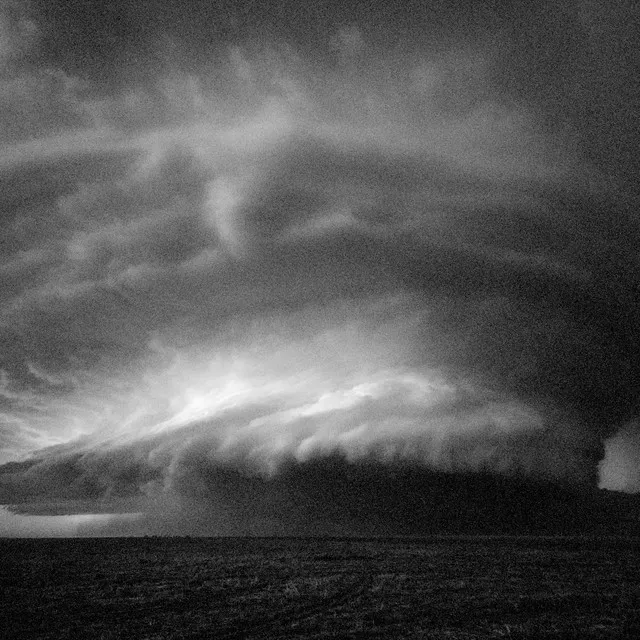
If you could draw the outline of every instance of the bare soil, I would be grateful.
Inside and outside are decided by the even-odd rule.
[[[7,638],[177,639],[196,638],[234,639],[257,638],[581,638],[640,638],[640,540],[615,538],[483,537],[435,537],[416,539],[220,538],[161,538],[50,540],[0,540],[0,631]]]

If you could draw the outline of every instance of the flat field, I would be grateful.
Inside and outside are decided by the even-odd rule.
[[[7,638],[121,639],[208,638],[219,640],[258,638],[640,638],[640,539],[610,538],[474,537],[436,537],[415,539],[175,538],[0,540],[0,633]]]

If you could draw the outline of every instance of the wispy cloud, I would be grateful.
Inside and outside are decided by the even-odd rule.
[[[591,83],[594,102],[608,110],[601,72],[609,63],[597,52],[602,43],[580,44],[584,15],[547,19],[569,34],[575,56],[584,48],[602,67],[583,69],[549,35],[549,61],[536,56],[535,82],[520,67],[532,43],[546,37],[536,26],[526,41],[518,41],[518,21],[506,14],[498,23],[427,44],[408,37],[404,47],[382,46],[369,24],[337,25],[323,41],[308,47],[286,43],[286,38],[225,43],[210,58],[189,54],[195,44],[168,33],[166,42],[176,43],[154,67],[147,59],[103,82],[88,63],[66,64],[46,49],[56,34],[40,37],[36,16],[25,5],[3,3],[0,11],[0,503],[92,513],[91,504],[117,509],[127,500],[141,500],[148,510],[146,525],[173,531],[163,510],[179,520],[217,500],[229,524],[240,516],[223,494],[245,483],[265,500],[287,501],[282,492],[298,473],[328,473],[337,459],[338,475],[367,464],[387,479],[398,464],[421,469],[420,474],[489,474],[594,488],[606,440],[636,416],[638,355],[635,193],[628,185],[615,137],[596,117],[585,124],[564,93],[548,97],[562,72]],[[277,500],[259,492],[277,486]],[[607,455],[614,455],[616,439],[607,444]],[[202,515],[201,530],[214,525]]]

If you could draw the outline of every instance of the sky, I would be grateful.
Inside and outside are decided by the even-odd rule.
[[[640,492],[640,293],[638,151],[638,8],[629,0],[458,3],[298,2],[40,1],[0,0],[0,506],[0,535],[207,535],[370,534],[434,530],[450,520],[479,531],[492,519],[541,528],[559,510],[558,495],[582,496],[599,489]]]

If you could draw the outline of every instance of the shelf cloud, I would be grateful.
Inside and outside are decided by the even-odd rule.
[[[197,1],[189,11],[192,31],[160,1],[143,23],[116,1],[111,18],[88,20],[92,8],[9,1],[0,5],[0,504],[10,505],[0,521],[8,533],[24,529],[28,516],[75,514],[80,530],[109,533],[287,533],[310,521],[323,533],[409,531],[455,504],[470,514],[463,526],[481,528],[491,497],[500,494],[502,509],[522,498],[552,505],[538,519],[552,518],[554,490],[580,495],[602,487],[638,491],[638,232],[634,117],[637,99],[624,3],[606,11],[598,1],[471,13],[448,4],[424,9],[417,27],[402,13],[390,18],[376,2],[370,14],[345,16],[332,5],[323,17],[285,21],[275,8],[249,16],[231,6],[226,21]]]

